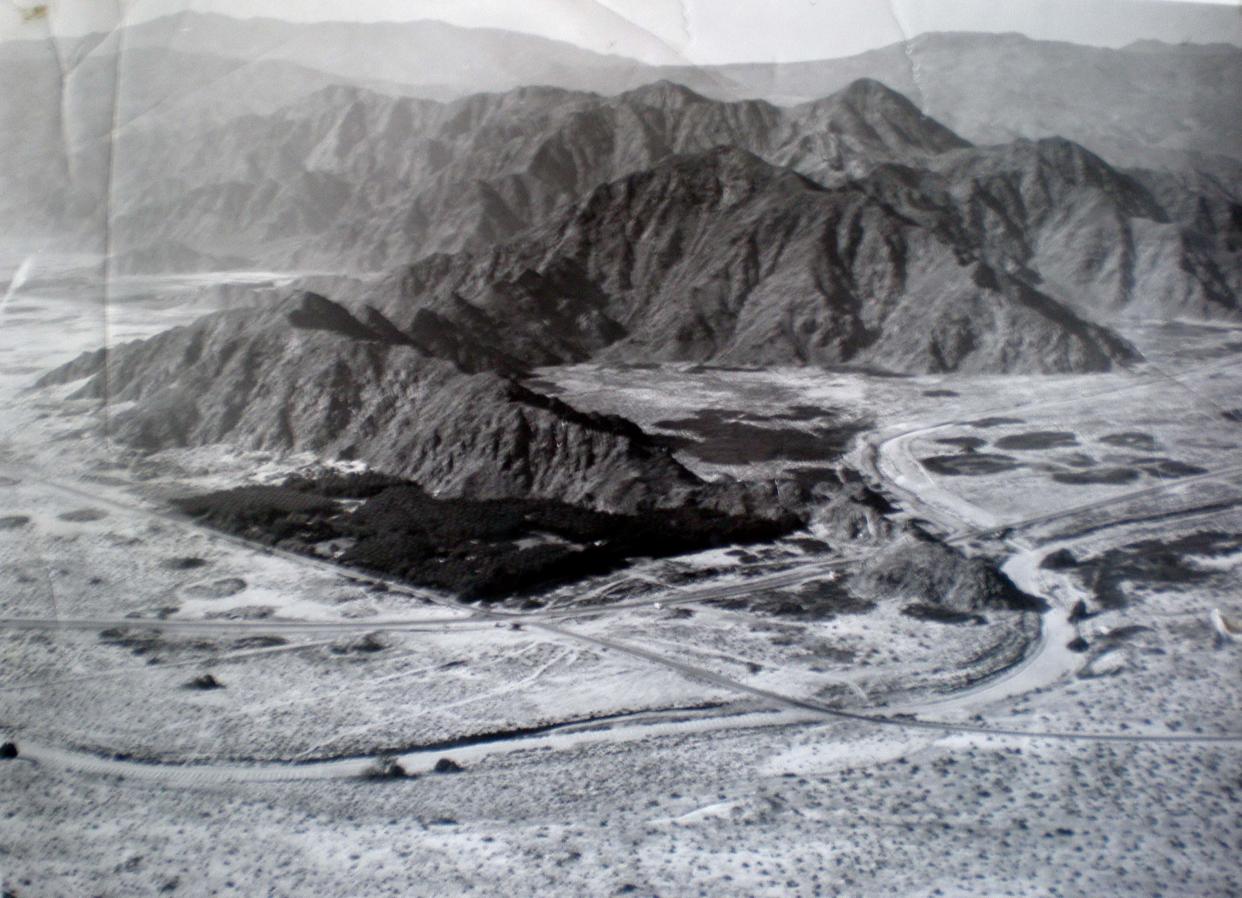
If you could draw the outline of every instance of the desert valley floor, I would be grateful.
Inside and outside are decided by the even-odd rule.
[[[94,293],[63,284],[5,299],[0,326],[0,379],[7,425],[0,448],[1,740],[15,743],[19,756],[0,763],[0,876],[12,895],[448,894],[507,893],[766,895],[1238,894],[1242,840],[1241,648],[1218,630],[1242,615],[1242,327],[1132,324],[1126,332],[1146,361],[1116,373],[1033,377],[896,376],[845,370],[583,365],[537,372],[541,388],[582,409],[620,413],[669,441],[696,474],[746,476],[848,463],[921,527],[965,551],[1004,559],[1004,573],[1048,608],[929,619],[903,613],[902,602],[838,603],[831,585],[859,560],[806,530],[770,545],[649,561],[526,601],[480,606],[207,530],[170,510],[169,496],[278,478],[314,460],[196,449],[138,456],[94,436],[98,406],[66,397],[73,386],[31,390],[39,373],[85,349],[144,336],[201,315],[203,307],[176,302],[181,281],[120,280],[103,315]]]

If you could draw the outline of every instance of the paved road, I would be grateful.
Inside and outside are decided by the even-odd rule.
[[[631,602],[595,608],[550,609],[525,613],[475,608],[429,591],[416,590],[390,578],[362,574],[329,562],[263,546],[229,535],[207,530],[210,535],[255,552],[280,556],[297,564],[308,565],[365,582],[385,583],[390,589],[453,609],[459,616],[418,620],[396,619],[357,621],[161,621],[125,618],[69,621],[57,620],[0,620],[0,626],[29,629],[54,627],[96,630],[111,626],[222,632],[297,632],[403,630],[492,625],[499,621],[520,622],[561,638],[627,655],[766,704],[824,718],[848,720],[869,725],[945,733],[968,733],[996,737],[1139,743],[1173,743],[1242,744],[1242,733],[1153,733],[1087,732],[1026,729],[920,718],[916,716],[876,714],[835,708],[813,700],[755,687],[634,644],[586,634],[565,627],[559,620],[655,604],[697,603],[745,595],[757,589],[778,588],[821,575],[844,562],[809,562],[791,570],[719,587],[670,591]],[[126,503],[26,470],[17,475],[79,497],[196,530],[205,530],[201,525],[173,513]],[[136,764],[149,770],[155,765],[111,759],[39,745],[34,753],[58,764],[93,770],[103,763],[110,769]],[[1040,517],[1040,522],[1083,512],[1184,484],[1185,480]],[[358,776],[357,763],[339,768],[340,776]],[[225,765],[234,778],[248,778],[239,765]]]
[[[842,719],[876,725],[951,733],[971,733],[995,736],[1087,741],[1174,743],[1242,743],[1242,733],[1189,734],[1175,733],[1108,733],[1009,728],[963,722],[941,721],[905,716],[889,716],[835,708],[816,701],[747,685],[709,670],[678,661],[629,643],[568,630],[557,625],[544,623],[533,626],[564,637],[583,641],[667,667],[688,677],[760,699],[770,703],[831,718]]]

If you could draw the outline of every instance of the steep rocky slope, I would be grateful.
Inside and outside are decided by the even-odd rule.
[[[41,386],[91,377],[75,395],[108,402],[110,435],[140,449],[223,443],[281,451],[312,451],[327,457],[358,458],[381,470],[415,480],[444,495],[548,497],[615,510],[689,501],[705,486],[628,421],[584,414],[492,374],[466,375],[450,363],[423,354],[373,316],[374,327],[365,324],[338,305],[311,293],[264,310],[245,309],[218,313],[147,340],[88,354],[44,377]],[[748,501],[741,492],[712,498],[736,506]]]
[[[1161,186],[1162,179],[1156,175],[1134,176],[1120,171],[1083,147],[1058,137],[969,150],[938,157],[920,177],[919,191],[951,205],[989,257],[1030,272],[1038,286],[1090,318],[1105,320],[1120,315],[1150,317],[1237,318],[1242,294],[1242,255],[1238,254],[1242,223],[1234,210],[1242,210],[1211,183],[1181,178],[1182,189],[1150,190],[1147,185]]]
[[[472,343],[534,365],[602,358],[621,361],[686,360],[752,364],[866,363],[901,371],[1042,371],[1101,370],[1132,356],[1124,343],[995,264],[951,204],[929,205],[912,169],[884,166],[865,178],[830,189],[738,149],[721,148],[702,154],[676,156],[647,171],[599,187],[555,222],[488,253],[435,256],[412,266],[372,298],[399,327],[418,338],[431,330],[470,334]]]

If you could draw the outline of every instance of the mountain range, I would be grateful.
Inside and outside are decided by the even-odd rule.
[[[374,311],[364,320],[319,294],[302,293],[266,306],[219,312],[148,339],[88,353],[42,377],[37,387],[84,381],[71,398],[98,400],[105,405],[107,436],[142,450],[220,443],[277,451],[310,451],[325,457],[363,460],[372,468],[423,483],[437,495],[480,498],[539,497],[614,511],[693,506],[735,514],[778,517],[795,498],[780,494],[773,485],[733,482],[707,483],[678,463],[666,449],[624,418],[584,413],[494,372],[468,373],[449,361],[427,354]]]
[[[282,22],[239,36],[226,19],[189,19],[138,26],[111,69],[107,41],[68,50],[75,63],[57,122],[42,120],[32,139],[0,145],[24,160],[17,198],[50,190],[33,219],[50,229],[105,237],[112,272],[255,268],[304,272],[301,283],[145,341],[99,350],[50,373],[44,385],[91,378],[77,395],[116,406],[109,433],[145,449],[219,442],[354,458],[450,495],[552,497],[615,511],[678,502],[774,515],[789,503],[774,486],[704,483],[630,422],[581,413],[520,383],[533,367],[577,362],[854,365],[900,372],[1048,373],[1102,371],[1141,360],[1116,328],[1127,318],[1239,319],[1242,204],[1231,166],[1242,165],[1234,124],[1213,124],[1242,60],[1239,50],[1143,46],[1107,52],[1000,36],[929,35],[902,48],[928,63],[905,82],[892,49],[836,62],[681,72],[625,89],[627,78],[650,78],[653,68],[518,36],[505,46],[516,67],[476,72],[467,51],[491,46],[495,34],[415,23],[381,39],[368,28],[282,33]],[[385,48],[406,52],[421,39],[445,43],[412,77]],[[1163,104],[1194,100],[1175,114],[1122,82],[1146,70]],[[85,101],[110,78],[119,103],[110,118]],[[38,54],[0,47],[0,65],[18,71]],[[180,29],[206,29],[194,65]],[[799,96],[871,68],[889,80],[857,76],[814,98]],[[470,78],[502,89],[451,97]],[[148,74],[132,93],[122,87],[129,64]],[[261,69],[239,65],[230,52],[265,55]],[[434,73],[440,98],[414,96]],[[246,97],[236,87],[261,72],[263,84]],[[374,61],[354,65],[369,34]],[[333,50],[319,61],[306,58],[312,46]],[[193,84],[193,66],[216,75]],[[93,111],[74,121],[75,103]]]
[[[138,52],[165,55],[164,77],[157,81],[131,77],[125,93],[185,95],[208,89],[228,70],[244,71],[259,64],[248,82],[261,95],[274,90],[264,82],[283,64],[337,83],[389,83],[414,96],[445,100],[535,84],[612,94],[666,78],[715,99],[765,99],[780,105],[794,105],[826,96],[865,76],[884,82],[975,143],[996,143],[1023,137],[1065,136],[1118,163],[1133,164],[1118,154],[1158,149],[1241,157],[1242,129],[1233,113],[1242,79],[1242,49],[1232,44],[1176,45],[1149,40],[1114,49],[1030,39],[1020,34],[930,33],[852,56],[825,60],[704,66],[648,65],[623,57],[595,53],[561,41],[487,28],[466,28],[435,21],[383,22],[293,22],[261,18],[235,19],[220,15],[187,11],[64,43],[56,50],[64,66]],[[49,53],[45,42],[19,42],[10,54],[36,58]],[[286,102],[303,92],[290,82]]]
[[[1018,35],[928,34],[852,57],[808,62],[695,67],[652,66],[537,37],[437,23],[297,23],[186,12],[71,41],[11,41],[0,43],[0,76],[21,90],[8,91],[0,109],[0,234],[46,240],[71,234],[78,246],[104,250],[108,204],[145,207],[148,198],[132,193],[148,164],[174,169],[187,153],[228,139],[229,123],[286,109],[291,118],[310,119],[326,113],[325,98],[303,105],[314,92],[343,85],[390,97],[451,101],[482,92],[505,93],[531,84],[615,96],[664,79],[684,86],[716,100],[763,99],[783,107],[813,103],[864,77],[876,80],[909,97],[921,110],[972,143],[986,145],[1026,138],[1064,137],[1081,144],[1115,165],[1194,173],[1197,188],[1233,197],[1242,176],[1242,131],[1234,111],[1242,83],[1242,49],[1230,45],[1178,46],[1148,42],[1117,50],[1033,40]],[[210,172],[183,179],[188,189],[206,189],[220,180]],[[274,187],[259,180],[232,189],[258,199]],[[187,245],[182,258],[195,249],[210,263],[212,251]]]
[[[1120,171],[1085,148],[1060,138],[975,147],[881,83],[866,78],[825,99],[787,109],[761,101],[716,102],[672,82],[659,82],[613,97],[532,87],[440,104],[334,86],[266,116],[247,116],[213,132],[211,140],[175,161],[129,153],[130,167],[116,174],[115,232],[121,267],[204,265],[224,258],[269,267],[345,272],[395,272],[363,293],[396,321],[450,324],[481,344],[526,365],[589,358],[604,349],[651,358],[776,363],[867,361],[907,370],[1077,370],[1102,368],[1127,356],[1117,341],[1090,327],[1123,316],[1236,317],[1242,209],[1226,192],[1185,174]],[[532,335],[531,303],[547,308],[566,300],[560,318],[587,315],[593,323]],[[926,335],[924,346],[894,346],[884,332]],[[1028,335],[1014,347],[986,335]],[[591,233],[568,247],[565,233]],[[488,332],[506,333],[503,347]],[[727,196],[711,186],[728,181]]]
[[[885,165],[865,177],[830,188],[732,146],[699,153],[673,155],[654,167],[598,187],[546,225],[527,232],[519,239],[483,252],[432,256],[370,292],[367,299],[417,339],[442,333],[530,366],[599,359],[622,362],[691,361],[733,364],[865,364],[902,371],[1102,370],[1133,357],[1125,343],[1005,269],[1019,265],[983,244],[953,208],[928,205],[911,168]]]

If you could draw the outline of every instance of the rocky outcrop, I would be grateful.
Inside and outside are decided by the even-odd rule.
[[[1040,600],[1024,593],[991,563],[981,558],[967,558],[958,550],[916,532],[911,532],[867,556],[850,586],[861,597],[877,600],[905,600],[939,607],[954,612],[970,612],[998,608],[1034,610],[1040,607]]]
[[[827,490],[817,490],[813,522],[832,542],[885,544],[895,536],[896,526],[889,516],[894,509],[885,497],[857,480],[847,479]]]

